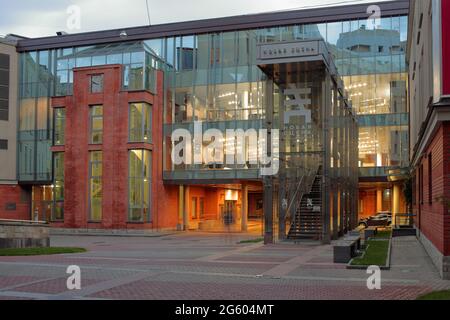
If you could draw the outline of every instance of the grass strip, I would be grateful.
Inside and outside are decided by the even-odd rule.
[[[265,240],[262,238],[258,238],[256,239],[243,240],[238,243],[240,244],[244,244],[255,243],[263,242]]]
[[[447,291],[438,291],[429,293],[421,296],[416,299],[419,300],[450,300],[450,290],[445,290]]]
[[[381,267],[386,265],[387,258],[389,249],[389,240],[368,240],[366,250],[362,256],[353,259],[351,265],[366,266],[376,265]]]
[[[391,230],[387,230],[385,231],[378,231],[374,238],[377,239],[390,239],[391,235],[392,235],[392,231]]]
[[[79,253],[86,252],[86,249],[82,248],[72,247],[33,247],[29,248],[10,248],[0,249],[0,256],[25,256],[46,255],[62,254]]]

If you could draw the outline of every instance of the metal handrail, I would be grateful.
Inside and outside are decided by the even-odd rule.
[[[313,184],[318,172],[318,170],[320,166],[315,170],[307,170],[307,174],[302,175],[300,180],[297,185],[297,187],[293,195],[290,203],[288,207],[286,213],[287,211],[286,219],[291,217],[293,215],[295,220],[295,213],[297,209],[301,202],[303,195],[307,193],[307,190],[303,191],[301,195],[298,198],[297,196],[302,186],[306,186],[305,189],[311,190]],[[291,210],[292,206],[295,202],[296,204],[295,210]],[[307,181],[303,180],[307,179]],[[299,201],[295,200],[299,199]],[[294,214],[291,213],[294,212]]]
[[[288,207],[286,213],[287,211],[287,217],[291,215],[290,210],[296,198],[297,194],[301,187],[305,176],[302,176],[297,186],[296,190],[293,195],[290,203]]]
[[[398,213],[396,214],[395,215],[395,226],[408,226],[412,227],[414,224],[414,218],[418,215],[411,213]],[[399,220],[400,218],[407,219],[407,223],[399,223]]]

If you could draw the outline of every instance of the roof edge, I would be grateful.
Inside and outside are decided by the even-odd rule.
[[[305,24],[334,22],[343,20],[368,19],[367,7],[371,5],[379,5],[383,16],[409,15],[409,0],[398,0],[396,1],[389,1],[317,8],[311,9],[282,11],[217,18],[137,27],[123,28],[74,34],[19,40],[17,47],[18,52],[50,49],[106,43],[154,39],[173,36],[183,36],[208,33],[233,31],[299,24]],[[119,35],[123,30],[127,33],[126,39]]]

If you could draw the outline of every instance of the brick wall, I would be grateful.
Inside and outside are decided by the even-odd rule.
[[[23,189],[18,185],[0,185],[0,219],[26,220],[30,220],[30,207],[29,194]]]
[[[65,152],[65,184],[64,223],[54,225],[67,228],[126,229],[142,229],[175,228],[177,223],[178,205],[178,186],[164,186],[162,178],[162,142],[163,74],[159,71],[157,86],[157,95],[153,95],[146,91],[121,91],[122,66],[118,65],[105,66],[74,69],[74,96],[52,98],[52,107],[66,107],[65,146],[52,147],[53,152]],[[151,222],[139,223],[128,223],[128,158],[130,149],[145,149],[151,151],[152,157],[151,216]],[[128,124],[129,104],[133,102],[146,102],[152,105],[152,143],[128,143]],[[102,193],[102,222],[89,222],[89,151],[101,150],[103,154]],[[103,144],[95,145],[89,144],[89,109],[90,105],[103,105]],[[104,74],[103,93],[90,93],[90,78],[91,74]]]
[[[416,170],[416,203],[413,211],[418,215],[415,221],[416,225],[441,254],[445,256],[450,255],[450,222],[448,208],[444,205],[445,198],[450,200],[450,181],[449,177],[450,153],[450,127],[449,123],[445,123],[439,127],[431,142],[431,143],[425,152]],[[423,177],[422,186],[419,178],[421,165],[423,168]],[[431,154],[431,175],[429,172],[429,154]],[[419,201],[419,195],[422,187],[423,200]],[[431,183],[431,195],[429,188],[430,181]]]
[[[444,256],[450,256],[450,122],[446,122],[443,126],[443,144],[444,142],[443,151],[444,167],[443,172],[444,174],[443,186],[444,201],[448,204],[444,208]],[[448,264],[450,267],[450,260]]]

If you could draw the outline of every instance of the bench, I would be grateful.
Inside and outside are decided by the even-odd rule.
[[[360,249],[360,245],[361,239],[359,236],[351,236],[345,238],[342,240],[335,243],[333,249],[333,255],[334,263],[348,263],[351,259],[357,255],[357,251]]]
[[[344,241],[356,242],[356,249],[359,250],[361,249],[361,239],[360,235],[349,235],[343,238]]]
[[[368,238],[375,237],[377,235],[378,231],[378,227],[372,226],[373,227],[369,227],[364,230],[364,239],[367,240]]]

